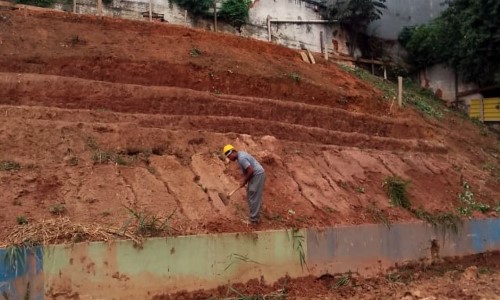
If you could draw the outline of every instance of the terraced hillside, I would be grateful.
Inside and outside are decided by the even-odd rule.
[[[28,222],[65,215],[75,222],[123,225],[130,215],[126,208],[164,216],[171,215],[172,234],[253,230],[240,221],[246,214],[245,194],[240,190],[225,207],[218,194],[236,188],[240,174],[236,165],[225,162],[220,155],[222,145],[230,143],[253,154],[262,161],[268,175],[264,197],[264,220],[259,229],[396,221],[416,218],[409,210],[390,205],[383,181],[397,175],[409,181],[408,191],[413,207],[433,214],[457,211],[463,204],[457,195],[464,192],[463,182],[469,182],[476,202],[494,206],[500,199],[498,171],[500,148],[496,138],[449,110],[441,120],[428,118],[410,107],[394,108],[378,89],[342,70],[334,63],[322,61],[315,65],[304,64],[295,51],[269,44],[238,37],[167,25],[70,15],[66,13],[2,11],[0,21],[0,158],[4,171],[0,172],[0,237],[4,238],[22,215]],[[494,208],[485,214],[495,214]]]

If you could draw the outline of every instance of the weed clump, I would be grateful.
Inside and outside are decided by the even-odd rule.
[[[288,73],[287,76],[288,77],[297,83],[299,83],[302,79],[300,74],[295,72],[290,72],[292,73]]]
[[[190,52],[191,57],[197,57],[202,55],[203,54],[201,50],[195,47],[193,47]]]
[[[0,164],[0,171],[16,171],[20,169],[21,168],[20,164],[14,161],[1,161]]]
[[[54,214],[55,215],[59,215],[64,214],[67,210],[64,204],[54,204],[56,205],[52,205],[49,209],[50,213]]]
[[[17,224],[20,225],[28,224],[28,220],[27,219],[24,215],[19,215],[21,216],[17,216],[16,219]]]
[[[476,201],[474,195],[468,182],[463,182],[463,191],[459,193],[458,197],[461,205],[458,209],[459,213],[463,216],[470,217],[473,211],[479,211],[483,213],[489,212],[491,209],[490,205]]]
[[[123,232],[126,232],[131,224],[133,224],[135,228],[135,233],[140,236],[150,237],[154,236],[158,236],[166,232],[169,232],[175,230],[170,224],[172,218],[176,211],[175,209],[170,215],[165,218],[158,217],[158,216],[149,214],[145,212],[140,212],[131,208],[127,207],[125,208],[130,212],[131,216],[123,226]]]
[[[392,176],[394,177],[389,177],[384,181],[383,186],[384,186],[392,204],[395,206],[399,206],[407,209],[411,209],[411,203],[408,197],[406,189],[410,181],[406,181],[396,176]]]

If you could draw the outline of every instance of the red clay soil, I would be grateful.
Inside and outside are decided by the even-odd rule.
[[[389,105],[375,88],[343,71],[334,63],[304,64],[295,50],[244,38],[169,25],[72,15],[67,13],[2,11],[0,21],[0,160],[0,239],[4,238],[16,223],[16,216],[26,216],[29,222],[56,217],[55,207],[65,207],[64,214],[75,222],[122,226],[131,215],[123,206],[163,216],[173,214],[170,234],[246,231],[282,228],[414,220],[409,211],[390,205],[382,183],[388,176],[399,176],[410,181],[408,192],[414,208],[420,207],[432,213],[457,212],[464,181],[470,183],[476,201],[494,206],[500,195],[498,171],[500,146],[493,136],[452,112],[439,121],[426,119],[408,107],[389,114]],[[246,218],[247,209],[244,191],[237,192],[226,207],[222,202],[218,192],[229,192],[237,186],[240,178],[238,167],[220,159],[220,149],[226,142],[255,155],[263,164],[268,175],[264,196],[263,222],[256,228],[248,227],[240,221]],[[5,162],[17,162],[21,167],[10,170]],[[201,49],[201,56],[191,51]]]
[[[282,278],[273,285],[267,285],[264,277],[259,280],[252,280],[244,284],[234,284],[222,286],[213,290],[202,290],[194,292],[181,292],[169,295],[156,295],[151,299],[158,300],[247,299],[289,299],[293,300],[322,299],[326,300],[343,299],[402,299],[406,300],[421,299],[438,299],[442,300],[455,299],[479,299],[496,300],[500,292],[500,287],[498,283],[500,279],[500,252],[494,252],[460,258],[461,259],[452,258],[430,264],[407,264],[394,269],[387,274],[369,278],[365,278],[355,273],[337,274],[325,274],[317,278],[312,276],[294,279],[288,278]]]

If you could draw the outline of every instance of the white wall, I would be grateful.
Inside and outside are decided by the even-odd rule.
[[[321,20],[321,16],[317,11],[317,6],[301,0],[256,0],[249,12],[249,23],[252,25],[244,27],[255,27],[263,29],[253,32],[251,36],[263,40],[268,40],[267,23],[267,18],[270,17],[274,19],[289,20]],[[332,49],[332,42],[334,27],[332,24],[310,24],[272,23],[271,29],[272,33],[272,40],[279,44],[294,48],[306,48],[312,51],[320,52],[321,48],[320,39],[320,32],[323,31],[326,35],[327,46]]]
[[[142,17],[141,12],[149,12],[149,0],[113,0],[111,5],[103,5],[103,16],[140,20],[149,20],[147,18]],[[180,24],[191,25],[193,22],[192,18],[188,15],[187,21],[185,21],[184,14],[184,10],[179,7],[175,3],[171,3],[167,0],[152,0],[152,11],[156,13],[163,14],[166,21],[173,24]],[[77,0],[77,13],[82,14],[97,14],[97,0]],[[54,7],[61,10],[72,11],[72,4],[58,3]]]
[[[317,20],[321,18],[314,5],[300,0],[255,0],[249,14],[249,24],[242,26],[241,31],[219,21],[219,30],[267,41],[268,37],[267,21],[268,17],[290,20]],[[337,38],[341,52],[346,51],[343,37],[335,34],[339,30],[333,24],[280,24],[272,23],[272,41],[292,48],[305,48],[319,53],[321,49],[320,38],[320,31],[325,32],[328,49],[333,49],[332,39]],[[187,21],[184,20],[184,10],[174,3],[167,0],[152,0],[152,12],[163,14],[168,23],[185,25],[213,30],[212,20],[195,20],[188,15]],[[148,20],[141,16],[141,12],[149,12],[149,0],[114,0],[111,5],[103,5],[103,15],[106,16],[140,20]],[[84,14],[97,14],[97,0],[77,0],[77,13]],[[68,11],[72,10],[72,4],[57,3],[55,8]]]
[[[420,80],[421,86],[425,88],[429,88],[435,93],[440,96],[444,100],[450,102],[455,100],[455,74],[453,70],[445,65],[439,64],[425,69],[420,72]],[[463,83],[459,78],[458,83],[458,92],[467,91],[473,89],[478,87],[473,84],[469,84]]]

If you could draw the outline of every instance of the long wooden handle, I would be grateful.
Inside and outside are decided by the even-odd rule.
[[[239,187],[235,189],[231,192],[230,192],[228,196],[232,196],[235,192],[241,188],[241,186],[239,186]]]

